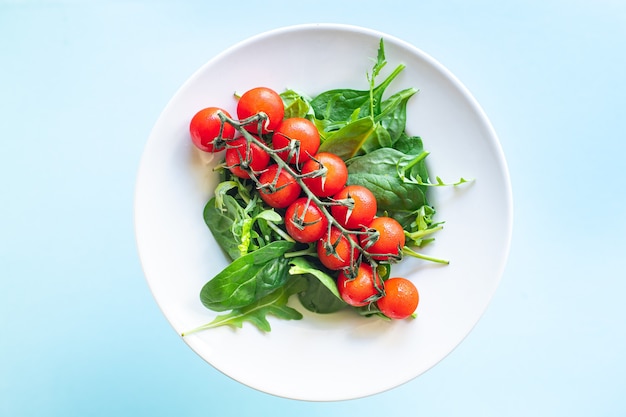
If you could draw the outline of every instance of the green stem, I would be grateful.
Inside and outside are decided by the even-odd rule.
[[[414,158],[406,165],[402,168],[405,172],[423,160],[429,155],[429,151],[423,151]]]
[[[315,247],[311,246],[307,248],[299,251],[289,252],[285,253],[284,257],[287,258],[292,258],[296,257],[309,255],[310,256],[316,256],[317,254]]]
[[[370,81],[370,115],[374,116],[374,95],[380,91],[384,91],[395,78],[403,71],[406,66],[403,64],[399,64],[394,70],[381,84],[374,88],[374,74],[372,74],[372,78]]]
[[[208,323],[195,328],[181,333],[181,337],[185,337],[191,334],[199,332],[205,330],[218,327],[222,325],[222,321],[215,321]],[[228,320],[222,320],[225,322]]]
[[[267,225],[271,228],[285,240],[292,242],[296,241],[292,238],[279,227],[271,221],[266,221]]]
[[[433,227],[428,229],[420,230],[413,232],[405,232],[405,235],[413,240],[417,240],[443,229],[443,225],[438,225],[440,226]]]
[[[442,264],[447,264],[451,263],[447,260],[432,257],[416,252],[409,248],[405,246],[406,247],[403,247],[402,251],[405,255],[412,256],[412,257],[424,260]]]

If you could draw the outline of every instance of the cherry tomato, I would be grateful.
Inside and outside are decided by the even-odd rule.
[[[318,240],[328,231],[328,220],[319,207],[313,202],[306,197],[301,197],[291,204],[287,209],[285,215],[285,226],[288,233],[292,238],[298,242],[305,243],[310,243]]]
[[[385,295],[377,300],[377,305],[380,311],[386,316],[393,319],[403,319],[409,317],[416,311],[419,301],[419,292],[413,283],[409,279],[398,277],[394,277],[385,281],[384,286]]]
[[[389,217],[375,217],[369,224],[366,230],[373,233],[364,234],[360,235],[360,242],[363,249],[368,252],[373,259],[381,261],[397,261],[401,259],[401,251],[405,244],[405,237],[404,230],[400,223],[394,219]]]
[[[345,186],[348,176],[348,171],[345,162],[338,156],[332,153],[324,152],[315,155],[310,159],[304,163],[301,172],[303,176],[303,181],[314,195],[320,197],[328,197],[337,193]],[[319,173],[313,176],[312,173]]]
[[[292,175],[275,164],[272,164],[260,175],[259,180],[260,185],[259,194],[262,200],[272,207],[277,208],[285,208],[295,201],[299,197],[301,192],[301,188]]]
[[[289,146],[292,141],[297,144],[298,148],[279,152],[278,155],[283,160],[292,164],[303,163],[318,151],[320,144],[320,135],[315,124],[306,118],[295,117],[284,119],[282,122],[275,130],[272,137],[272,144],[274,149],[278,150]]]
[[[237,105],[237,114],[239,119],[242,120],[262,112],[266,114],[268,118],[262,127],[262,133],[266,134],[271,131],[275,130],[282,121],[284,116],[284,104],[279,94],[275,91],[266,87],[257,87],[245,92],[240,98]],[[244,127],[250,133],[258,133],[258,126],[255,122]]]
[[[316,244],[316,248],[319,260],[323,265],[332,270],[338,270],[348,268],[356,262],[359,254],[356,244],[356,239],[352,236],[348,237],[335,227],[332,226],[329,233],[325,234]],[[352,241],[354,245],[350,243]]]
[[[225,141],[233,138],[235,134],[235,130],[233,126],[227,123],[223,125],[218,115],[218,111],[220,111],[229,118],[231,118],[230,114],[226,111],[217,107],[207,107],[197,112],[192,118],[190,122],[189,129],[192,141],[195,146],[202,151],[207,152],[213,152],[221,150],[225,145]],[[220,130],[223,141],[219,139],[220,137]]]
[[[369,224],[377,213],[377,204],[374,194],[368,189],[360,185],[348,185],[332,197],[336,201],[350,204],[350,207],[343,204],[331,205],[331,213],[338,223],[349,229],[359,229]]]
[[[382,289],[381,281],[377,274],[374,274],[373,268],[367,263],[360,263],[356,277],[352,278],[348,277],[344,271],[340,272],[337,279],[337,285],[339,293],[343,300],[350,305],[357,307],[365,306],[376,300]]]
[[[251,142],[248,148],[246,138],[242,137],[229,142],[225,154],[225,161],[228,168],[232,173],[238,177],[246,179],[250,177],[250,171],[255,172],[259,172],[266,168],[270,161],[270,155],[255,142]]]

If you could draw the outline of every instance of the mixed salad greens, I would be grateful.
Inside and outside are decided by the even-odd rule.
[[[376,316],[388,319],[414,317],[419,296],[413,284],[386,285],[393,278],[392,265],[409,256],[444,264],[449,261],[420,254],[419,249],[433,240],[433,233],[443,228],[443,222],[434,220],[435,210],[428,198],[430,187],[463,184],[465,178],[448,185],[437,176],[432,182],[426,162],[428,154],[421,138],[406,133],[407,103],[419,91],[409,87],[388,96],[388,88],[405,67],[401,63],[380,83],[375,82],[387,64],[382,38],[371,73],[367,74],[367,89],[334,89],[311,97],[294,90],[282,91],[279,104],[275,97],[263,98],[274,90],[263,88],[255,89],[256,96],[251,98],[244,94],[239,97],[238,119],[217,107],[205,108],[203,118],[196,114],[190,125],[191,137],[200,150],[207,152],[226,152],[223,162],[216,168],[221,180],[203,211],[204,221],[231,263],[200,288],[200,300],[205,307],[220,314],[211,322],[190,330],[182,335],[219,326],[241,327],[247,321],[266,333],[272,331],[267,316],[296,321],[304,316],[287,302],[295,295],[303,307],[315,313],[326,314],[349,308],[364,316]],[[317,177],[322,186],[369,190],[376,201],[358,200],[355,193],[326,195],[316,192],[312,182]],[[348,217],[360,218],[359,203],[375,210],[375,215],[385,227],[374,226],[371,218],[355,227],[346,227]],[[348,176],[335,178],[332,167],[321,162],[323,155],[340,157]],[[334,257],[346,262],[338,267],[324,260]],[[386,230],[394,224],[402,227],[395,234]],[[313,171],[303,169],[307,162],[314,165]],[[407,287],[410,294],[408,300],[401,297]],[[357,302],[351,302],[360,294],[366,294]],[[335,215],[343,209],[346,218]],[[275,169],[267,180],[271,165]],[[292,127],[283,127],[289,119]],[[387,241],[385,249],[377,249]],[[333,240],[331,231],[339,237]]]

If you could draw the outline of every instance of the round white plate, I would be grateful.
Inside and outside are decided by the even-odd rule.
[[[179,334],[212,320],[216,314],[204,308],[199,299],[200,288],[228,263],[202,219],[203,208],[218,181],[210,168],[217,161],[204,158],[194,149],[188,135],[188,122],[198,109],[209,106],[220,106],[236,114],[233,93],[262,85],[281,91],[291,88],[313,95],[332,88],[368,89],[366,75],[370,71],[382,37],[388,63],[379,78],[379,82],[401,62],[407,67],[388,89],[389,94],[411,86],[421,91],[409,100],[407,131],[424,139],[431,174],[451,183],[463,176],[476,181],[457,187],[437,187],[431,194],[439,220],[445,221],[445,228],[436,234],[436,241],[422,251],[451,261],[445,266],[407,258],[394,268],[394,274],[408,276],[417,286],[421,294],[417,320],[388,322],[375,318],[365,319],[349,313],[316,316],[293,303],[305,316],[301,321],[284,321],[270,317],[272,331],[264,334],[248,323],[242,329],[218,328],[186,336],[183,340],[213,367],[247,386],[277,396],[301,400],[322,401],[353,399],[388,390],[415,378],[439,362],[459,344],[479,320],[498,285],[508,256],[512,226],[512,196],[506,163],[496,135],[484,112],[464,86],[436,60],[412,45],[391,36],[365,28],[332,24],[310,24],[269,31],[238,44],[207,62],[175,94],[155,124],[144,151],[136,181],[135,222],[138,251],[149,287],[164,315]]]

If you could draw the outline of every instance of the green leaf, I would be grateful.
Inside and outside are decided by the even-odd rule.
[[[425,186],[412,183],[405,183],[399,175],[397,165],[399,161],[407,156],[394,148],[383,148],[350,160],[348,166],[348,184],[358,184],[366,187],[374,194],[377,199],[379,214],[386,211],[390,213],[399,212],[413,212],[427,203]]]
[[[418,155],[422,153],[424,149],[423,144],[421,137],[415,136],[409,136],[404,132],[393,145],[393,148],[401,152],[406,155]]]
[[[373,131],[369,136],[363,143],[360,150],[363,151],[360,153],[369,153],[373,151],[378,149],[392,146],[392,139],[387,129],[384,128],[380,123],[376,123],[375,127]]]
[[[312,275],[306,274],[301,276],[307,283],[307,289],[297,294],[299,299],[299,300],[303,307],[312,312],[319,314],[330,314],[341,310],[349,306],[342,300],[338,299],[329,291],[327,287]]]
[[[280,94],[285,108],[284,117],[288,118],[298,117],[311,119],[314,115],[313,110],[309,103],[311,99],[303,94],[291,89],[289,89]]]
[[[316,118],[326,120],[332,122],[344,122],[349,119],[355,111],[359,117],[365,117],[371,115],[373,107],[375,117],[382,102],[382,97],[385,90],[389,85],[399,74],[406,67],[400,64],[383,82],[372,90],[336,89],[326,91],[315,97],[310,103]]]
[[[262,219],[275,223],[282,223],[283,219],[282,216],[272,209],[268,209],[270,210],[265,210],[256,215],[255,214],[255,219]]]
[[[223,311],[232,309],[241,308],[258,300],[285,283],[288,278],[288,270],[289,260],[282,255],[294,247],[294,243],[286,241],[276,241],[238,258],[220,272],[204,285],[200,293],[200,299],[204,306],[215,311]]]
[[[369,103],[369,90],[337,89],[339,90],[331,90],[324,92],[317,96],[312,100],[311,105],[314,110],[316,118],[332,122],[346,122],[355,111],[360,112],[362,107]]]
[[[298,297],[301,303],[307,310],[321,314],[326,314],[338,311],[346,307],[347,305],[340,296],[336,285],[335,278],[329,275],[314,264],[302,257],[292,258],[289,274],[293,276],[300,275],[307,283],[306,289],[298,293]]]
[[[374,66],[372,70],[372,75],[371,77],[373,82],[375,77],[379,75],[380,71],[383,69],[386,64],[386,59],[384,45],[384,40],[380,38],[379,43],[379,47],[377,53],[377,58]]]
[[[404,133],[406,125],[406,109],[408,100],[419,91],[413,88],[408,88],[393,95],[381,104],[381,114],[374,119],[380,123],[389,134],[392,143],[395,143]]]
[[[241,242],[241,236],[235,232],[235,224],[245,216],[244,210],[235,199],[235,198],[229,195],[222,195],[221,200],[222,204],[218,208],[216,197],[211,198],[205,206],[203,213],[204,220],[218,244],[231,260],[239,258],[241,254],[239,246]]]
[[[248,322],[254,325],[260,330],[264,332],[271,332],[271,326],[266,316],[271,315],[283,320],[299,320],[303,317],[301,313],[287,305],[290,296],[305,289],[305,283],[301,280],[294,279],[258,300],[244,307],[232,310],[231,312],[218,316],[212,321],[182,334],[183,337],[196,332],[222,326],[229,326],[235,328],[241,328],[244,322]]]
[[[328,289],[336,298],[341,299],[341,297],[336,286],[335,279],[302,257],[291,258],[289,273],[291,275],[296,275],[309,274],[314,276],[328,288]]]
[[[320,146],[319,152],[331,152],[346,160],[351,158],[362,152],[361,148],[376,130],[376,126],[371,118],[366,117],[350,123],[329,135],[326,139]]]

